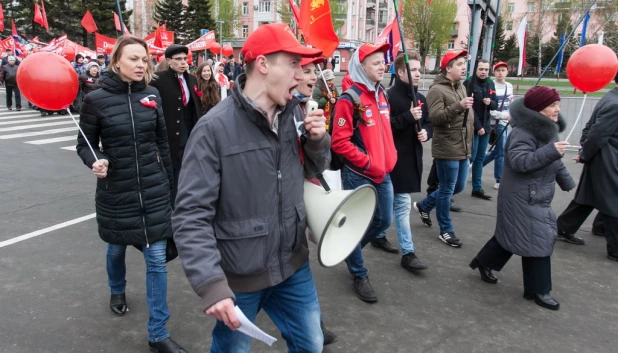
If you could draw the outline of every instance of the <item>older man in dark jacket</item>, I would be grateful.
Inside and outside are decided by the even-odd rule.
[[[395,214],[397,235],[402,254],[401,267],[411,271],[428,269],[416,255],[410,227],[411,193],[420,192],[423,166],[423,148],[422,143],[429,139],[433,130],[429,119],[425,96],[418,92],[418,86],[421,76],[421,58],[418,53],[409,53],[409,64],[413,83],[412,88],[409,82],[406,67],[404,54],[400,54],[395,60],[394,64],[397,76],[394,85],[388,91],[388,96],[390,107],[390,121],[395,145],[397,152],[397,162],[393,170],[390,174],[394,191],[394,200],[393,209]],[[386,238],[386,230],[370,243],[388,252],[394,253],[398,252]],[[412,105],[412,96],[411,89],[414,89],[418,107]],[[418,132],[417,123],[420,119],[422,129]]]
[[[301,164],[301,154],[315,163],[319,171],[324,171],[330,160],[330,136],[326,133],[324,112],[317,110],[304,117],[304,126],[307,131],[306,143],[301,147],[295,123],[298,101],[292,100],[292,92],[302,78],[301,57],[318,57],[322,51],[301,46],[286,24],[262,25],[248,37],[241,50],[247,61],[247,73],[240,76],[231,97],[214,107],[195,126],[188,142],[180,175],[178,196],[173,218],[174,235],[182,265],[193,288],[200,297],[202,311],[218,320],[213,331],[212,352],[249,352],[251,338],[235,330],[239,327],[235,305],[253,322],[262,307],[280,330],[291,351],[322,352],[323,336],[320,326],[320,309],[315,286],[309,265],[307,240],[305,234],[304,178],[315,175]]]
[[[3,81],[4,79],[6,90],[6,103],[8,110],[12,110],[12,101],[13,93],[15,96],[15,100],[17,111],[21,111],[22,108],[21,103],[21,96],[19,88],[16,79],[18,67],[15,56],[9,56],[7,64],[2,66],[1,73]]]
[[[580,152],[576,160],[584,165],[575,199],[570,204],[558,219],[559,238],[572,243],[584,243],[581,239],[573,236],[594,209],[600,211],[595,220],[597,233],[602,225],[607,242],[607,255],[610,260],[618,261],[618,163],[615,163],[618,159],[618,75],[615,79],[617,87],[610,91],[598,102],[582,135]]]

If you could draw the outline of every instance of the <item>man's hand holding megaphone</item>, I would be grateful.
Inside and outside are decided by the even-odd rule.
[[[326,133],[326,119],[324,115],[324,111],[321,109],[317,109],[307,113],[304,119],[304,126],[307,133],[308,138],[312,140],[317,141],[321,139]]]

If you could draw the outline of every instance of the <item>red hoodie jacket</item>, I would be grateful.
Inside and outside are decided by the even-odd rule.
[[[341,84],[342,88],[342,92],[344,92],[351,87],[354,83],[351,78],[350,75],[349,71],[344,77],[342,80]]]
[[[361,119],[355,131],[353,127],[354,106],[348,99],[340,99],[335,106],[335,117],[332,122],[333,126],[331,148],[337,154],[345,158],[345,165],[353,171],[366,177],[376,184],[381,183],[388,173],[392,172],[397,160],[397,154],[394,144],[391,128],[389,107],[381,86],[379,93],[379,103],[375,99],[375,92],[369,91],[364,85],[357,83],[353,84],[362,92],[360,96],[361,104]]]

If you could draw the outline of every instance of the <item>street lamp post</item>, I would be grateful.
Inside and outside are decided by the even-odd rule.
[[[223,46],[222,27],[222,24],[225,22],[222,20],[216,20],[215,22],[219,24],[220,42],[222,48]],[[219,53],[220,57],[220,61],[222,57],[222,56],[221,52]]]

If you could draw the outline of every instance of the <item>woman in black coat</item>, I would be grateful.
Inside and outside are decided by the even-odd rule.
[[[494,235],[472,261],[470,267],[474,269],[478,268],[484,281],[495,285],[497,278],[492,274],[492,270],[500,271],[514,253],[522,257],[522,263],[524,283],[524,298],[535,301],[540,306],[554,310],[559,310],[559,303],[549,295],[552,288],[550,259],[557,236],[556,217],[551,205],[554,195],[556,181],[563,191],[572,191],[577,186],[561,160],[568,142],[562,141],[558,142],[558,132],[564,130],[566,124],[560,113],[559,104],[560,96],[556,90],[545,86],[537,86],[529,90],[523,99],[515,100],[510,107],[512,131],[509,135],[506,145],[503,177],[498,195],[497,221]]]
[[[82,96],[82,100],[86,95],[100,87],[99,80],[100,82],[100,68],[97,62],[89,62],[86,67],[86,72],[79,77],[79,84]]]
[[[205,62],[199,65],[196,73],[198,92],[197,94],[200,100],[200,117],[204,116],[212,108],[221,101],[220,94],[220,87],[217,81],[215,80],[212,67],[207,63]]]
[[[115,44],[107,74],[101,81],[101,89],[86,96],[82,106],[80,124],[85,136],[78,135],[77,153],[98,179],[95,198],[97,220],[100,238],[108,243],[107,258],[108,279],[111,291],[110,308],[117,315],[122,316],[128,311],[125,295],[126,279],[125,254],[127,245],[134,245],[142,249],[146,264],[146,293],[149,310],[148,335],[150,346],[161,352],[186,352],[170,338],[165,325],[169,318],[167,299],[166,240],[172,238],[170,192],[173,175],[160,96],[156,88],[148,86],[153,74],[146,43],[141,39],[129,36],[121,36]],[[102,150],[97,149],[101,142]]]

